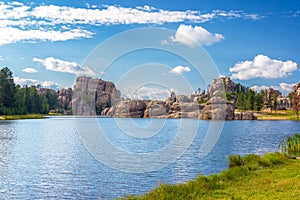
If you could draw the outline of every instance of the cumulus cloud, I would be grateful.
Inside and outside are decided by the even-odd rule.
[[[169,71],[169,73],[180,74],[182,74],[184,72],[190,72],[191,71],[189,67],[179,66],[177,66],[175,67]]]
[[[220,34],[215,34],[211,33],[202,27],[201,26],[197,26],[193,27],[190,25],[183,25],[183,24],[178,27],[175,36],[171,36],[170,39],[173,42],[177,42],[190,47],[194,47],[199,45],[202,46],[208,46],[214,43],[219,42],[224,39],[224,36]]]
[[[50,88],[56,90],[58,90],[60,88],[59,84],[55,83],[51,81],[40,81],[35,79],[31,79],[16,77],[14,77],[14,81],[17,85],[24,86],[26,85],[29,86],[35,85],[34,86],[40,85],[45,88]]]
[[[22,70],[23,72],[30,73],[36,73],[39,71],[33,68],[26,68]]]
[[[202,12],[195,10],[177,11],[179,10],[165,10],[152,7],[147,5],[134,7],[110,6],[104,6],[100,8],[94,6],[90,6],[82,8],[77,8],[68,6],[46,5],[26,4],[18,2],[8,3],[2,2],[0,5],[0,34],[0,45],[8,44],[21,41],[31,42],[36,40],[45,41],[64,41],[72,39],[87,38],[92,37],[92,33],[85,28],[86,25],[99,26],[103,25],[108,26],[122,24],[156,24],[173,23],[194,22],[201,23],[220,18],[225,19],[252,19],[256,20],[260,17],[256,14],[246,13],[242,11],[228,11],[215,10],[211,12]],[[68,27],[67,31],[62,27]],[[78,29],[79,25],[82,29]]]
[[[292,92],[295,85],[295,84],[281,83],[279,85],[282,91],[291,92]]]
[[[269,86],[263,85],[259,86],[255,85],[256,86],[251,87],[251,89],[257,91],[266,90],[270,88],[270,87],[273,88],[275,87],[273,86]]]
[[[75,62],[64,61],[62,60],[51,57],[49,57],[45,59],[33,58],[34,63],[35,62],[37,62],[44,66],[47,70],[53,71],[60,72],[75,74],[79,76],[81,75],[94,76],[96,75],[95,72],[86,66],[82,66]]]
[[[287,77],[289,75],[293,72],[297,70],[297,63],[294,62],[289,60],[287,61],[283,61],[269,58],[268,56],[259,54],[251,61],[243,61],[236,64],[228,70],[233,73],[232,76],[233,79],[247,80],[255,78],[271,79]]]
[[[122,92],[123,95],[128,98],[135,99],[140,99],[149,100],[147,99],[154,100],[164,100],[169,97],[170,97],[171,92],[172,91],[165,88],[159,88],[147,86],[143,86],[134,91],[129,90],[123,91]]]
[[[292,92],[293,90],[293,88],[295,84],[281,83],[278,85],[269,86],[263,85],[259,86],[255,85],[256,86],[251,87],[252,89],[258,91],[265,90],[271,88],[278,90],[282,92]]]

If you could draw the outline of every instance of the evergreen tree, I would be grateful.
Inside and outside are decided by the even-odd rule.
[[[253,90],[249,89],[247,93],[247,109],[251,110],[252,111],[254,110],[255,102],[255,92]]]
[[[236,105],[239,110],[245,110],[246,108],[246,103],[245,99],[246,101],[245,94],[243,93],[239,93],[237,97],[237,100]]]
[[[263,89],[260,93],[256,94],[255,101],[255,106],[257,111],[260,112],[263,107],[264,99],[264,93]]]
[[[294,91],[292,94],[292,107],[296,114],[297,119],[299,119],[299,115],[300,103],[300,97],[297,93],[297,91]]]
[[[16,90],[15,85],[13,79],[13,74],[9,68],[5,67],[0,70],[0,114],[14,114],[15,98],[15,92]]]
[[[278,104],[277,99],[278,96],[276,92],[273,94],[273,107],[275,111],[275,114],[277,109]]]

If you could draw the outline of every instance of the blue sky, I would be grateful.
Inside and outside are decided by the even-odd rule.
[[[98,77],[115,82],[125,96],[135,98],[164,98],[172,90],[178,93],[189,94],[199,87],[206,88],[208,84],[205,77],[199,75],[199,68],[180,55],[171,54],[172,51],[188,52],[196,57],[198,51],[200,66],[205,63],[205,70],[219,69],[216,76],[223,75],[230,76],[237,82],[259,89],[272,86],[286,94],[291,91],[292,85],[300,80],[299,64],[300,60],[300,1],[265,1],[258,0],[248,1],[194,0],[182,1],[176,0],[172,1],[110,1],[85,1],[1,1],[0,6],[0,66],[7,66],[13,70],[16,82],[22,85],[27,84],[41,84],[45,87],[59,88],[66,87],[73,87],[76,77],[82,75]],[[158,39],[154,49],[143,48],[137,51],[130,51],[112,61],[107,59],[120,49],[130,49],[137,41],[142,45],[150,42],[155,43],[154,39]],[[162,30],[154,35],[134,31],[128,35],[126,31],[149,27]],[[213,63],[203,62],[210,57]],[[97,62],[92,62],[93,56],[97,56]]]

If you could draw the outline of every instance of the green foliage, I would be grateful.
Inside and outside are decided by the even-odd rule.
[[[246,97],[244,93],[238,93],[237,96],[237,100],[236,105],[239,110],[246,110],[246,100],[245,102]]]
[[[244,158],[242,156],[238,155],[233,155],[229,156],[228,160],[229,164],[229,168],[232,167],[239,166],[243,166],[244,164]]]
[[[300,97],[297,93],[297,92],[294,91],[291,95],[291,97],[290,97],[292,101],[292,107],[295,112],[297,119],[299,119],[300,102]]]
[[[297,133],[291,136],[286,136],[284,140],[283,140],[279,143],[278,148],[284,153],[290,157],[299,157],[300,155],[300,134]]]
[[[229,156],[228,161],[229,168],[236,167],[244,166],[248,168],[250,170],[256,170],[263,167],[269,167],[275,165],[282,164],[282,160],[284,160],[284,156],[281,154],[277,152],[278,153],[270,153],[263,155],[265,156],[261,156],[254,154],[249,154],[243,157],[239,155],[233,155]]]
[[[10,70],[9,68],[5,67],[0,70],[0,114],[13,114],[14,110],[15,102],[15,92],[16,88],[13,79],[13,74]]]
[[[263,109],[264,99],[264,91],[260,91],[262,92],[256,94],[255,101],[255,107],[258,112],[261,111],[262,107]]]
[[[48,114],[49,109],[53,109],[57,107],[57,94],[52,92],[48,89],[46,89],[46,93],[39,94],[38,91],[38,87],[33,86],[29,87],[28,86],[22,87],[18,85],[16,86],[13,79],[13,74],[9,68],[5,67],[0,70],[0,115],[19,115],[31,113],[40,114]]]
[[[264,103],[264,91],[262,91],[259,93],[255,91],[254,91],[250,88],[242,85],[239,83],[237,83],[234,88],[234,93],[237,98],[236,107],[240,110],[251,110],[253,111],[255,109],[260,112],[263,107]]]
[[[24,115],[6,115],[1,117],[0,120],[13,120],[28,119],[40,119],[44,118],[44,116],[40,114],[28,114]]]

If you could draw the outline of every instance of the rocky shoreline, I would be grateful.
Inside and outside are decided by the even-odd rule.
[[[121,92],[118,90],[113,82],[82,76],[77,78],[74,88],[62,89],[57,92],[58,96],[57,101],[60,108],[58,111],[54,110],[53,113],[57,112],[65,114],[72,114],[78,116],[98,116],[120,118],[189,118],[205,120],[256,120],[258,115],[253,112],[243,112],[237,111],[238,99],[236,95],[236,89],[242,85],[236,84],[228,77],[221,77],[213,80],[211,85],[207,91],[197,91],[189,96],[183,95],[177,95],[172,92],[167,100],[137,100],[125,99],[121,96]],[[270,104],[274,104],[274,98],[276,95],[277,106],[278,110],[292,110],[292,104],[290,94],[284,98],[279,91],[270,88],[264,91],[263,100],[264,111],[269,110]],[[294,93],[300,100],[300,80],[294,87]],[[43,90],[44,88],[39,89]]]
[[[77,78],[73,92],[72,103],[72,110],[74,115],[84,115],[82,116],[96,115],[120,118],[190,118],[206,120],[232,120],[236,119],[241,120],[255,120],[256,118],[252,112],[250,112],[235,114],[235,107],[236,97],[233,95],[226,99],[226,94],[232,94],[234,89],[234,82],[227,77],[223,77],[213,80],[213,83],[207,93],[195,94],[189,96],[183,95],[176,95],[172,92],[171,96],[164,101],[154,100],[134,100],[122,99],[120,91],[115,86],[112,82],[108,82],[100,79],[94,79],[82,76]]]

